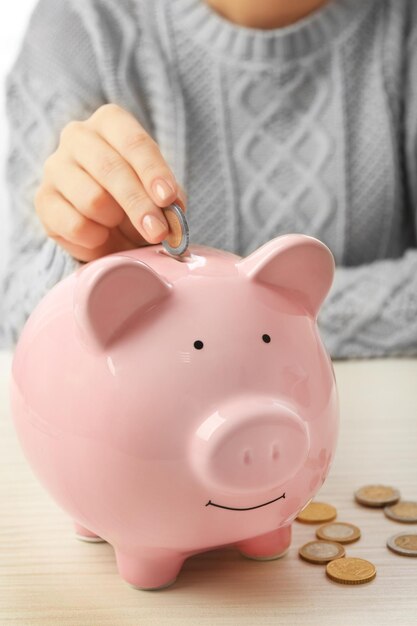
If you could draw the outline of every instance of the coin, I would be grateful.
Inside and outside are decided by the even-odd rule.
[[[360,529],[356,526],[350,523],[336,522],[331,522],[319,527],[316,532],[316,535],[319,539],[337,542],[341,544],[345,544],[353,542],[359,539],[361,535]]]
[[[317,502],[311,502],[305,509],[300,512],[296,519],[301,522],[306,523],[321,523],[331,521],[335,519],[337,515],[337,510],[331,505],[325,503]]]
[[[169,233],[166,239],[161,242],[166,251],[175,256],[179,256],[185,253],[189,244],[189,229],[187,220],[183,211],[179,205],[173,202],[171,205],[162,209],[169,226]]]
[[[312,541],[305,544],[299,549],[299,556],[303,559],[309,562],[319,564],[326,563],[334,559],[337,559],[345,556],[345,550],[343,546],[338,543],[331,541],[324,541],[320,540],[318,541]]]
[[[383,509],[386,516],[393,520],[405,523],[417,523],[417,502],[401,501],[391,506],[387,506]]]
[[[326,566],[326,573],[333,581],[345,584],[361,584],[369,582],[375,578],[376,574],[376,569],[374,565],[368,561],[363,559],[351,557],[344,558],[338,559],[329,562]]]
[[[381,485],[367,485],[357,490],[354,494],[356,501],[362,505],[370,507],[381,507],[398,502],[400,498],[400,492],[392,487]]]
[[[393,551],[399,554],[413,557],[417,557],[417,533],[400,533],[390,537],[387,541],[387,547]]]

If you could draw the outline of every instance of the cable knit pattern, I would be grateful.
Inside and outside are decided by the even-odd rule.
[[[115,102],[133,113],[155,140],[189,197],[188,214],[192,242],[218,247],[245,256],[278,234],[298,232],[318,237],[331,248],[337,263],[335,281],[318,317],[322,338],[333,358],[417,354],[417,12],[415,0],[335,0],[289,28],[262,30],[240,27],[226,20],[202,0],[65,0],[40,0],[32,17],[24,42],[7,80],[7,104],[11,134],[7,170],[12,228],[8,263],[3,281],[1,341],[11,347],[17,340],[25,320],[41,297],[57,282],[81,265],[45,235],[34,212],[33,199],[46,157],[56,148],[61,129],[72,119],[84,119],[106,102]]]

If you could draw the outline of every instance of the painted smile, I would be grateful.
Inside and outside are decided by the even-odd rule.
[[[209,505],[224,509],[242,511],[250,510],[266,506],[281,499],[285,499],[285,491],[282,495],[277,498],[259,505],[254,506],[250,507],[239,508],[220,505],[215,503],[210,500],[208,502],[205,506],[209,506]]]

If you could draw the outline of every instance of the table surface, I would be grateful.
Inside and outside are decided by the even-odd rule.
[[[314,500],[332,503],[338,510],[338,520],[351,522],[362,529],[362,538],[346,547],[346,555],[370,560],[376,566],[377,576],[371,583],[360,585],[342,585],[327,579],[324,566],[306,563],[298,557],[298,547],[315,538],[315,526],[294,522],[292,547],[282,559],[266,562],[248,560],[232,549],[220,549],[188,558],[175,584],[164,591],[148,592],[133,589],[118,576],[112,547],[106,543],[91,544],[75,540],[71,522],[38,483],[21,452],[11,421],[8,400],[11,355],[3,352],[0,356],[0,624],[19,626],[79,626],[226,625],[273,624],[323,626],[415,625],[417,610],[417,559],[394,554],[386,548],[386,539],[397,532],[417,530],[417,525],[403,524],[387,519],[381,510],[362,507],[355,503],[352,493],[362,485],[380,483],[398,487],[404,499],[417,500],[417,359],[383,359],[335,362],[341,409],[340,435],[335,459],[328,477]]]

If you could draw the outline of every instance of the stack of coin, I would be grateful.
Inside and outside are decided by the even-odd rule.
[[[383,508],[384,513],[387,518],[398,522],[410,524],[417,523],[417,502],[407,501],[402,501],[399,490],[389,486],[381,485],[367,485],[357,490],[354,495],[356,501],[363,506]],[[391,551],[404,556],[412,556],[417,557],[417,533],[399,533],[390,537],[387,541],[387,546]]]
[[[299,549],[299,556],[303,559],[312,563],[321,564],[326,563],[334,559],[341,558],[345,556],[345,551],[342,545],[335,540],[329,541],[322,538],[321,540],[308,542]],[[310,524],[314,524],[326,522],[335,519],[337,515],[337,510],[331,505],[320,502],[310,502],[299,514],[296,519],[303,523]]]
[[[316,564],[326,564],[326,575],[333,581],[344,584],[361,584],[372,581],[376,575],[376,568],[371,562],[362,559],[346,557],[344,544],[352,543],[360,538],[361,534],[359,527],[347,522],[333,522],[337,516],[337,510],[331,505],[320,502],[310,502],[299,514],[296,519],[301,522],[311,524],[322,524],[316,531],[317,540],[306,543],[299,550],[299,555],[303,560]]]
[[[317,564],[326,564],[326,575],[333,581],[345,584],[360,584],[372,581],[376,575],[376,568],[372,563],[366,560],[346,556],[344,545],[358,540],[361,535],[360,529],[351,523],[335,521],[338,512],[332,505],[321,502],[310,502],[299,514],[296,519],[302,523],[311,524],[322,524],[316,531],[317,540],[306,543],[299,550],[299,555],[303,560]],[[386,517],[396,521],[410,524],[417,523],[417,502],[407,501],[402,501],[399,490],[393,487],[378,484],[363,486],[354,493],[355,501],[364,506],[374,508],[383,508]],[[395,553],[411,557],[417,557],[417,532],[403,532],[392,536],[387,541],[387,547]]]

